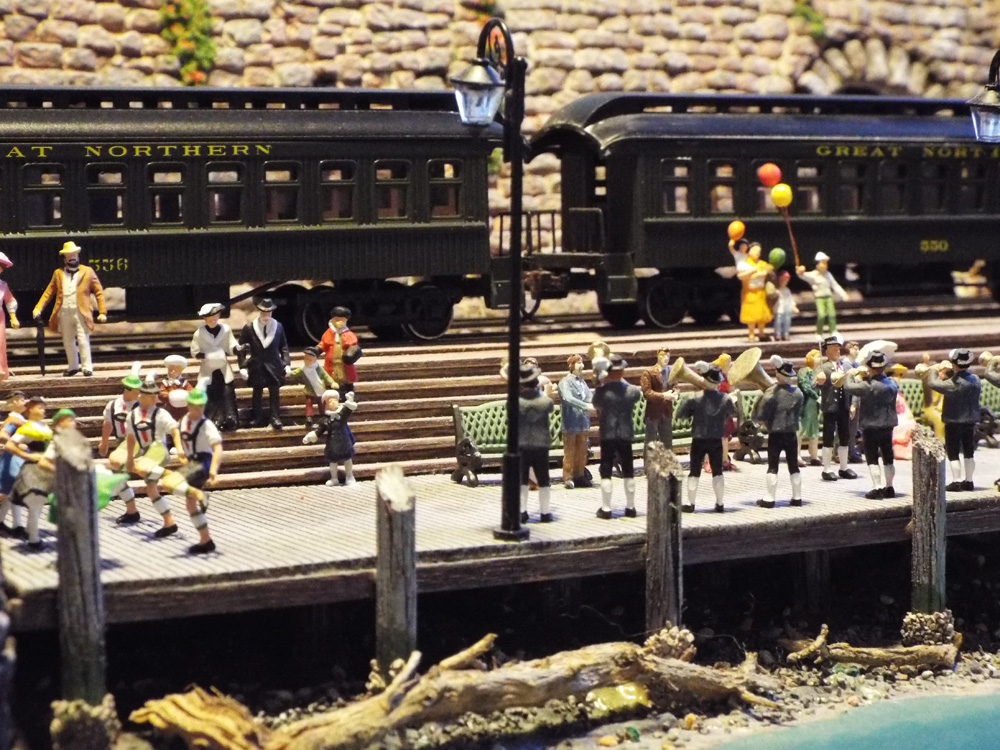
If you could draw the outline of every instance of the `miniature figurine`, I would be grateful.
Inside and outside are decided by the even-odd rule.
[[[835,294],[841,301],[845,301],[849,298],[828,269],[829,257],[825,252],[818,252],[815,257],[815,270],[807,272],[804,265],[799,265],[796,269],[797,276],[805,280],[812,288],[814,294],[817,313],[816,330],[818,336],[823,337],[825,328],[829,328],[829,335],[836,334],[836,315],[833,298]]]
[[[777,275],[776,288],[777,298],[774,307],[774,335],[776,341],[790,341],[790,332],[792,314],[798,314],[799,310],[795,302],[791,291],[789,287],[790,275],[788,271],[782,271]]]
[[[156,511],[161,514],[164,525],[154,533],[154,538],[165,538],[177,532],[177,526],[173,519],[168,499],[161,495],[157,484],[164,474],[163,464],[168,458],[166,443],[168,436],[173,438],[173,445],[182,445],[178,425],[169,412],[158,405],[159,388],[151,372],[139,389],[138,404],[130,410],[126,423],[125,461],[124,468],[130,475],[145,481],[148,497]],[[126,502],[126,512],[116,520],[119,525],[136,524],[140,519],[134,496]],[[113,456],[110,462],[113,471],[121,468]]]
[[[561,407],[561,420],[564,456],[563,455],[562,474],[565,489],[591,487],[592,483],[586,472],[588,437],[591,415],[596,414],[596,409],[593,405],[593,392],[582,376],[584,365],[582,356],[575,354],[567,359],[568,374],[559,381],[558,390]]]
[[[816,390],[815,383],[816,371],[821,359],[820,350],[814,349],[808,352],[805,357],[805,366],[798,371],[797,384],[805,399],[802,411],[800,426],[798,455],[801,455],[801,441],[806,441],[809,452],[809,466],[821,466],[822,462],[818,455],[820,393]],[[800,466],[806,465],[800,458]]]
[[[886,374],[896,383],[897,389],[896,404],[897,424],[893,431],[892,439],[894,456],[896,460],[908,461],[912,459],[912,431],[918,425],[900,387],[900,380],[906,375],[907,369],[904,365],[897,363],[886,368]]]
[[[975,426],[979,422],[981,382],[969,369],[973,362],[972,354],[967,348],[957,348],[949,351],[948,361],[927,367],[928,377],[924,384],[943,395],[942,419],[945,427],[945,447],[952,471],[953,481],[946,486],[947,491],[970,491],[974,489],[973,475],[975,467],[974,455],[976,448]],[[939,380],[934,378],[938,371],[944,369],[955,370],[949,379]],[[960,450],[964,458],[964,479],[962,475],[962,463],[958,461]]]
[[[895,498],[893,483],[895,471],[892,433],[898,422],[896,411],[897,384],[884,374],[888,359],[883,352],[874,349],[865,356],[864,368],[855,368],[848,371],[844,392],[860,399],[860,422],[863,433],[865,455],[874,487],[864,495],[869,499]],[[869,377],[863,380],[857,376],[865,372],[866,367]],[[884,478],[878,462],[880,454],[884,468]]]
[[[302,383],[305,396],[305,406],[306,428],[311,430],[314,426],[313,413],[320,415],[324,414],[323,393],[328,390],[335,389],[339,386],[319,363],[318,359],[322,351],[317,347],[307,347],[303,352],[303,366],[291,370],[288,375],[288,380]]]
[[[611,502],[612,492],[612,471],[616,461],[620,463],[624,486],[626,503],[625,517],[636,517],[637,513],[634,505],[635,487],[632,444],[634,438],[633,421],[633,408],[642,396],[641,389],[622,380],[628,363],[619,355],[611,353],[608,358],[608,371],[603,383],[595,391],[593,401],[599,415],[599,426],[601,457],[600,468],[602,504],[596,517],[607,520],[612,518]]]
[[[177,470],[167,472],[160,482],[169,494],[185,498],[187,509],[194,527],[199,532],[199,542],[189,547],[188,552],[193,555],[210,553],[216,550],[216,546],[210,534],[206,514],[208,502],[203,488],[212,486],[217,479],[223,451],[221,434],[212,421],[204,415],[208,397],[202,390],[190,390],[186,395],[187,413],[180,419],[179,428],[182,464]]]
[[[860,410],[857,405],[857,399],[853,399],[850,406],[850,419],[848,451],[848,463],[853,464],[862,463],[863,459],[860,451],[857,446],[860,428]],[[843,348],[846,352],[845,365],[848,369],[853,369],[863,365],[860,361],[860,344],[853,340],[845,343]]]
[[[93,370],[89,334],[95,329],[91,293],[96,299],[98,313],[97,322],[104,323],[107,319],[102,286],[93,268],[79,264],[79,256],[82,249],[72,241],[66,241],[60,251],[64,264],[62,268],[55,270],[48,285],[33,310],[33,318],[38,321],[53,294],[55,299],[48,326],[54,332],[61,333],[63,344],[67,359],[67,369],[62,375],[71,377],[82,370],[83,376],[92,376]]]
[[[245,325],[241,332],[238,353],[241,374],[252,389],[252,417],[255,428],[267,425],[263,412],[263,391],[266,386],[269,394],[270,424],[273,429],[279,430],[283,427],[280,417],[280,389],[286,373],[290,372],[290,355],[283,327],[279,321],[273,319],[272,313],[278,307],[270,298],[264,298],[255,304],[259,314],[253,322]]]
[[[16,312],[18,308],[17,302],[6,282],[0,279],[0,301],[5,305],[10,318],[10,324],[13,329],[18,329],[20,324],[16,316]],[[10,374],[7,361],[6,344],[6,326],[4,317],[0,312],[0,382],[7,379]],[[8,268],[12,267],[13,264],[5,254],[0,251],[0,274]]]
[[[337,306],[331,310],[328,330],[323,335],[318,346],[325,353],[324,369],[337,383],[342,398],[352,391],[357,378],[355,365],[362,355],[357,336],[346,326],[352,312],[346,307]]]
[[[538,367],[540,372],[538,378],[540,390],[551,398],[555,396],[556,392],[556,388],[552,383],[550,378],[541,373],[538,359],[533,356],[527,356],[522,358],[521,365],[528,365]],[[506,383],[508,376],[508,364],[505,357],[501,362],[499,373],[502,380]]]
[[[766,508],[775,508],[780,454],[784,452],[790,478],[792,491],[790,506],[802,506],[801,488],[802,484],[797,451],[797,436],[804,399],[803,393],[796,387],[797,375],[792,362],[775,355],[770,358],[775,369],[777,383],[769,388],[760,399],[757,414],[758,421],[768,429],[768,466],[766,476],[767,498],[758,500],[756,505]]]
[[[743,237],[735,240],[729,239],[728,248],[733,260],[734,266],[738,269],[741,264],[747,259],[750,241]],[[741,303],[742,301],[742,290],[741,292]]]
[[[687,502],[682,505],[682,512],[694,512],[699,481],[703,460],[707,457],[711,468],[715,498],[715,512],[724,512],[724,479],[722,463],[722,438],[728,419],[735,418],[738,412],[734,397],[718,390],[724,378],[722,370],[713,363],[701,373],[707,388],[682,402],[675,413],[675,419],[693,418],[693,422],[690,455],[689,476],[687,482]]]
[[[549,415],[554,409],[554,402],[542,389],[539,379],[541,372],[537,364],[523,363],[519,370],[519,382],[521,386],[519,405],[518,447],[520,470],[520,521],[527,524],[529,517],[527,510],[530,470],[534,471],[539,493],[540,521],[545,523],[554,521],[550,508],[550,492],[549,452],[551,441],[549,426]]]
[[[24,460],[12,453],[4,451],[0,455],[0,536],[7,536],[27,541],[27,531],[23,525],[20,506],[14,506],[9,497],[14,482]],[[28,398],[23,392],[15,391],[10,394],[5,405],[8,413],[0,427],[0,437],[3,447],[18,428],[26,422],[25,413]],[[12,511],[12,527],[8,528],[4,524],[8,511]]]
[[[602,341],[594,341],[587,350],[587,358],[591,363],[591,369],[594,375],[595,381],[595,387],[603,382],[607,374],[610,363],[609,357],[611,356],[610,347]]]
[[[728,394],[732,393],[733,399],[737,406],[737,414],[726,420],[722,441],[722,467],[724,471],[737,471],[730,458],[730,439],[738,432],[739,424],[739,394],[738,389],[734,389],[727,378],[733,359],[728,353],[722,353],[712,363],[721,370],[723,377],[718,389],[720,393]],[[709,366],[705,363],[697,362],[694,368],[701,373]]]
[[[765,281],[772,266],[760,258],[761,248],[759,243],[754,242],[749,245],[747,257],[737,267],[737,277],[741,280],[743,292],[741,298],[740,322],[748,326],[748,341],[754,342],[765,335],[765,325],[772,320],[772,315],[766,299]]]
[[[39,522],[42,510],[47,503],[53,480],[51,460],[46,454],[53,436],[52,430],[44,422],[46,404],[43,397],[37,396],[28,399],[25,406],[26,422],[17,429],[5,446],[5,451],[21,459],[23,463],[12,486],[10,494],[12,505],[28,508],[27,545],[30,550],[37,551],[44,547],[39,537]],[[61,419],[67,416],[61,413]]]
[[[169,397],[173,391],[180,391],[187,393],[193,389],[193,384],[183,376],[183,371],[188,365],[188,360],[180,355],[173,354],[167,356],[163,361],[166,368],[166,375],[159,381],[159,402],[161,407],[167,410],[174,419],[178,420],[186,414],[187,410],[182,407],[177,407],[172,404]]]
[[[672,449],[672,427],[673,403],[677,397],[677,392],[668,386],[670,351],[668,346],[665,345],[657,351],[657,361],[655,365],[643,370],[640,376],[640,389],[646,401],[644,460],[650,443],[654,441],[660,441],[668,451]]]
[[[238,345],[229,326],[220,322],[223,305],[216,303],[207,303],[201,307],[198,314],[205,322],[194,331],[190,348],[191,355],[201,361],[199,375],[198,388],[206,392],[208,400],[206,411],[208,416],[223,432],[235,430],[238,424],[234,378],[227,356],[236,352]]]
[[[138,375],[141,364],[137,362],[133,364],[132,373],[121,380],[122,394],[107,403],[103,413],[102,433],[98,447],[99,454],[103,457],[108,457],[111,450],[111,466],[116,470],[124,467],[126,460],[126,424],[130,413],[137,403],[142,382]],[[125,486],[119,494],[120,498],[127,503],[134,498],[134,491]],[[112,436],[115,441],[114,449],[110,445]]]
[[[835,481],[839,478],[854,479],[858,476],[848,465],[848,454],[850,423],[850,398],[843,392],[843,382],[847,369],[841,355],[842,339],[837,335],[831,335],[824,339],[821,347],[825,358],[815,379],[821,390],[821,410],[823,414],[823,446],[822,455],[823,465],[822,480]],[[839,441],[838,449],[839,473],[835,474],[830,470],[835,438]]]
[[[921,413],[921,422],[933,430],[938,440],[944,443],[945,439],[945,430],[942,416],[943,394],[929,388],[925,379],[923,385],[923,407]],[[929,365],[931,360],[930,354],[924,351],[920,362],[914,369],[919,378]],[[942,371],[938,373],[938,378],[943,378],[946,374]]]
[[[304,436],[302,444],[315,444],[325,433],[326,439],[324,455],[330,466],[331,478],[326,482],[327,486],[338,486],[338,464],[343,466],[345,473],[345,487],[357,484],[353,472],[353,460],[355,440],[347,422],[357,407],[353,391],[349,391],[341,404],[339,391],[331,390],[324,393],[325,412],[317,421],[317,427]]]

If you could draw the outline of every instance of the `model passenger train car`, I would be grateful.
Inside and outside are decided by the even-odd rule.
[[[14,263],[8,281],[26,300],[45,285],[63,241],[76,240],[106,285],[127,288],[127,316],[190,316],[204,300],[228,300],[230,284],[256,282],[278,300],[289,328],[314,341],[323,330],[330,307],[342,303],[375,332],[435,339],[449,327],[454,302],[466,295],[482,295],[493,308],[508,303],[506,257],[491,254],[487,187],[489,155],[502,143],[502,128],[462,125],[452,92],[403,92],[332,89],[255,90],[187,89],[127,90],[11,88],[0,91],[0,241]],[[869,288],[939,278],[982,257],[996,269],[1000,223],[1000,152],[974,140],[966,106],[960,102],[862,97],[775,97],[602,94],[583,98],[556,112],[531,143],[532,154],[555,153],[562,169],[561,246],[525,258],[535,295],[555,297],[580,288],[595,290],[605,318],[616,325],[676,325],[688,312],[699,322],[713,321],[739,304],[735,285],[714,272],[730,262],[724,240],[728,222],[739,217],[765,246],[788,246],[784,222],[754,174],[762,162],[778,163],[796,198],[790,210],[804,261],[823,249],[838,263],[858,262]]]

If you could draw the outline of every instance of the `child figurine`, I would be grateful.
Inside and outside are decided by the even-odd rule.
[[[817,313],[816,330],[818,337],[823,337],[825,328],[829,327],[829,336],[837,333],[836,316],[833,297],[835,295],[842,301],[849,299],[846,293],[828,270],[829,256],[822,252],[818,252],[815,257],[815,271],[806,272],[805,266],[801,265],[796,268],[796,274],[810,284],[814,294]]]
[[[44,398],[38,396],[28,399],[25,408],[26,422],[19,427],[5,446],[5,451],[24,461],[13,484],[10,495],[11,501],[14,505],[28,508],[27,545],[30,550],[38,551],[45,547],[39,538],[39,522],[42,510],[47,502],[53,479],[51,460],[45,457],[54,433],[44,422],[46,404]],[[58,416],[66,417],[62,413],[62,409]]]
[[[0,300],[6,306],[10,319],[12,329],[18,329],[20,324],[16,316],[17,302],[6,282],[0,279]],[[1,311],[0,313],[0,382],[7,379],[10,375],[7,361],[6,344],[6,324]],[[0,252],[0,273],[14,265],[4,253]]]
[[[775,508],[779,464],[781,455],[784,451],[792,489],[790,506],[802,506],[801,487],[802,482],[798,462],[797,439],[804,396],[795,385],[797,374],[791,361],[775,355],[770,358],[776,372],[777,383],[764,393],[759,404],[758,419],[768,430],[768,466],[766,476],[767,498],[758,500],[757,505],[764,508]]]
[[[823,462],[818,455],[820,394],[815,384],[816,370],[821,360],[821,355],[819,349],[812,349],[805,355],[805,366],[798,371],[797,384],[805,399],[802,411],[799,435],[799,442],[797,455],[801,455],[801,443],[805,441],[809,451],[809,466],[822,466]],[[800,458],[800,466],[806,465]]]
[[[108,457],[110,449],[112,452],[112,461],[120,466],[124,466],[125,452],[126,423],[129,414],[137,402],[142,382],[138,375],[142,363],[134,362],[132,368],[131,374],[122,379],[122,394],[106,404],[103,414],[102,432],[98,448],[99,454],[103,457]],[[112,450],[110,438],[114,438],[115,444]]]
[[[634,505],[635,487],[632,446],[634,435],[632,414],[634,406],[642,397],[641,389],[623,380],[627,363],[620,355],[612,354],[608,357],[607,375],[594,394],[593,403],[599,414],[599,428],[601,455],[600,469],[602,505],[595,515],[599,518],[609,521],[612,517],[611,500],[612,494],[612,472],[616,459],[620,463],[624,485],[626,505],[625,517],[636,517],[637,513]]]
[[[303,366],[290,371],[288,377],[289,381],[302,383],[305,396],[305,406],[306,428],[310,430],[314,427],[314,412],[321,416],[324,412],[323,395],[326,391],[339,388],[337,384],[333,379],[319,363],[321,351],[318,347],[307,347],[303,352]]]
[[[348,328],[347,324],[352,312],[346,307],[337,306],[331,310],[328,330],[324,332],[318,346],[325,353],[324,370],[337,382],[342,399],[349,392],[353,391],[357,377],[355,365],[362,355],[357,336]]]
[[[11,453],[4,451],[0,456],[0,536],[7,536],[24,540],[28,538],[27,532],[22,523],[21,506],[13,506],[9,496],[12,486],[23,463],[22,459]],[[19,390],[8,395],[6,406],[8,413],[0,428],[0,437],[4,446],[18,428],[26,422],[25,415],[27,396]],[[12,527],[8,529],[4,524],[8,510],[12,511]]]
[[[518,448],[520,469],[520,519],[523,524],[528,522],[527,502],[529,493],[529,470],[533,469],[537,481],[539,493],[540,521],[545,523],[554,521],[550,508],[550,493],[549,452],[551,441],[548,423],[550,414],[554,409],[554,402],[543,390],[539,380],[541,372],[537,365],[525,362],[521,366],[519,372],[520,383]]]
[[[856,368],[848,371],[844,392],[860,399],[860,423],[863,433],[865,453],[873,485],[872,489],[864,495],[869,499],[895,498],[893,483],[895,473],[893,443],[893,430],[898,422],[896,407],[898,385],[884,373],[888,360],[883,352],[874,350],[867,354],[864,364],[870,374],[864,381],[857,376],[864,368]],[[884,478],[878,462],[880,453],[884,467]]]
[[[792,314],[798,314],[799,310],[795,302],[789,287],[790,275],[788,271],[782,271],[778,274],[776,284],[777,298],[774,308],[774,333],[776,341],[785,341],[790,340],[790,332]]]
[[[716,512],[724,512],[724,479],[722,463],[722,438],[727,420],[737,416],[735,398],[718,390],[724,378],[721,368],[713,364],[706,368],[702,374],[708,388],[681,403],[674,415],[677,420],[693,418],[689,473],[687,481],[687,502],[682,505],[682,512],[694,512],[698,486],[704,458],[708,457],[712,473]]]
[[[191,390],[186,395],[187,412],[181,419],[179,425],[182,453],[182,464],[177,470],[166,472],[161,483],[168,493],[185,498],[187,510],[200,538],[198,543],[189,547],[189,554],[193,555],[210,553],[216,550],[216,546],[210,535],[206,516],[207,500],[202,488],[210,486],[216,481],[222,457],[222,437],[215,424],[204,415],[208,397],[202,390]]]
[[[326,435],[326,443],[324,455],[330,466],[331,478],[326,482],[326,486],[338,486],[338,464],[343,466],[345,473],[345,487],[357,483],[353,474],[354,437],[348,425],[348,421],[357,406],[353,391],[348,392],[343,402],[340,402],[340,393],[336,390],[329,390],[322,395],[325,405],[325,414],[318,419],[317,427],[304,436],[302,444],[315,444],[321,436]]]
[[[219,321],[224,308],[220,303],[207,303],[201,307],[198,314],[205,322],[195,330],[190,347],[191,355],[201,361],[198,387],[206,392],[208,398],[207,413],[223,432],[237,430],[238,422],[234,378],[228,357],[236,352],[239,346],[229,326]]]
[[[194,385],[183,376],[183,371],[188,365],[188,360],[181,355],[171,354],[164,359],[164,364],[166,368],[166,375],[159,381],[159,402],[162,408],[166,409],[174,419],[178,420],[187,413],[186,408],[173,406],[170,402],[170,393],[176,390],[190,392]]]

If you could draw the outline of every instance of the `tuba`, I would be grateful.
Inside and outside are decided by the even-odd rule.
[[[678,357],[672,366],[668,374],[667,383],[672,386],[678,382],[684,382],[689,384],[700,390],[705,390],[709,388],[709,385],[705,379],[691,368],[687,366],[683,357]]]
[[[881,351],[889,360],[894,355],[898,348],[898,343],[886,340],[875,340],[867,344],[860,349],[856,360],[863,364],[869,354],[875,351]]]
[[[751,347],[745,351],[734,360],[729,370],[728,377],[729,382],[734,388],[738,388],[741,383],[746,382],[751,384],[763,391],[771,387],[775,382],[765,371],[760,362],[762,352],[759,347]]]

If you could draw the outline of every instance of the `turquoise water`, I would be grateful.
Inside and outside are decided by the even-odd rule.
[[[835,719],[816,721],[787,729],[749,737],[719,746],[721,750],[861,750],[1000,750],[1000,693],[980,696],[943,696],[890,701],[854,709]]]

